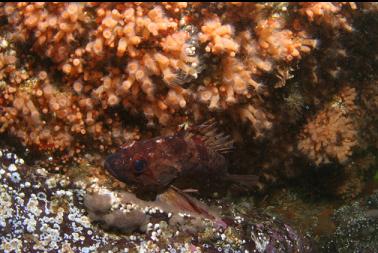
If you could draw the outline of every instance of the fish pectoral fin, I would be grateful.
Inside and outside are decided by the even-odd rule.
[[[120,148],[122,149],[126,149],[134,145],[135,144],[135,140],[129,140],[131,141],[126,141],[126,142],[122,144]]]
[[[177,192],[182,194],[193,193],[199,193],[199,191],[200,190],[191,188],[181,189],[173,185],[171,185],[170,188]]]
[[[178,177],[178,171],[175,167],[171,166],[165,166],[161,168],[158,175],[158,181],[160,185],[168,186],[170,184]]]
[[[187,193],[172,185],[170,187],[175,194],[177,194],[175,198],[176,202],[180,205],[181,208],[187,211],[196,213],[204,216],[208,218],[209,219],[214,220],[218,218],[215,214],[211,212],[210,208],[205,204],[201,202],[195,198],[188,195]]]
[[[182,189],[181,191],[185,193],[199,193],[199,190],[197,189],[188,188],[186,189]]]

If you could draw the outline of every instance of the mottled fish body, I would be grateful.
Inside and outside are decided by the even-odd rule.
[[[137,141],[122,146],[120,150],[106,158],[104,166],[111,174],[119,180],[129,184],[137,186],[137,189],[152,192],[160,192],[164,190],[172,184],[180,188],[209,189],[213,185],[218,184],[223,181],[235,178],[227,173],[227,164],[224,154],[233,149],[233,141],[229,136],[217,131],[214,120],[209,120],[201,125],[181,131],[174,135],[165,137],[159,137],[147,140]]]

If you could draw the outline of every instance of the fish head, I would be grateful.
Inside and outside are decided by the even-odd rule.
[[[177,170],[169,164],[167,164],[167,160],[162,157],[162,149],[155,140],[143,141],[135,142],[129,145],[121,147],[121,149],[115,153],[111,154],[105,159],[104,168],[113,176],[119,180],[128,184],[138,186],[136,187],[157,191],[169,185],[177,174]]]

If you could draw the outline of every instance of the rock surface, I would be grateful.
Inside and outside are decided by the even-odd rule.
[[[343,206],[336,210],[333,216],[333,220],[336,226],[336,230],[331,236],[327,238],[323,248],[324,252],[362,252],[370,253],[377,252],[378,246],[378,191],[367,197]]]
[[[42,167],[26,165],[23,159],[5,149],[0,152],[0,251],[5,252],[231,252],[310,252],[310,244],[291,227],[270,216],[255,213],[245,216],[235,213],[231,216],[224,217],[205,204],[191,197],[186,198],[174,192],[168,192],[161,195],[154,201],[147,202],[136,198],[134,194],[123,191],[112,190],[110,185],[94,172],[87,168],[76,177],[52,173]]]

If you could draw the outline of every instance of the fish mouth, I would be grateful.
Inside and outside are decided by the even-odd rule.
[[[114,173],[112,169],[111,163],[109,157],[107,157],[104,162],[103,167],[112,174]]]
[[[120,160],[118,155],[116,154],[110,154],[105,160],[103,165],[105,169],[106,170],[114,177],[119,180],[124,181],[127,179],[119,173],[122,168],[121,163],[120,165],[121,160]]]

